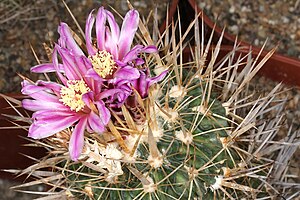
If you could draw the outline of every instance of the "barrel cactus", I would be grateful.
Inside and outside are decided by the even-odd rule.
[[[273,50],[259,61],[251,56],[251,52],[244,54],[239,53],[240,45],[233,46],[231,51],[224,56],[219,56],[223,34],[215,47],[211,46],[212,34],[206,45],[197,16],[184,34],[179,31],[181,40],[176,42],[175,35],[178,25],[172,23],[162,35],[157,35],[159,28],[154,26],[153,36],[147,29],[147,25],[140,20],[137,11],[132,9],[127,14],[120,29],[111,12],[101,8],[96,12],[92,12],[87,19],[84,41],[63,22],[59,27],[60,38],[51,53],[52,62],[33,67],[32,71],[38,73],[47,73],[56,72],[58,82],[44,81],[32,82],[24,78],[22,92],[32,98],[23,100],[23,107],[34,112],[30,119],[29,137],[37,140],[32,141],[48,150],[48,155],[32,166],[21,171],[39,179],[17,187],[45,183],[52,187],[48,191],[41,194],[74,199],[228,199],[251,199],[283,196],[282,191],[290,191],[278,185],[278,180],[285,176],[288,160],[278,161],[277,153],[290,157],[292,153],[286,151],[295,151],[292,139],[281,143],[273,141],[283,120],[279,115],[282,111],[282,101],[275,98],[280,85],[268,94],[255,98],[247,89],[249,82],[272,54]],[[195,32],[195,48],[190,47],[185,38],[188,32]],[[274,110],[278,113],[272,118],[265,118],[266,114]],[[92,32],[95,23],[96,33]]]

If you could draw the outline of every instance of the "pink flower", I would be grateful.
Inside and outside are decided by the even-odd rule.
[[[86,40],[87,56],[91,62],[92,68],[88,71],[88,75],[98,79],[125,78],[129,80],[133,80],[139,78],[139,71],[132,65],[140,65],[144,63],[143,59],[139,58],[138,55],[143,52],[150,53],[158,51],[155,46],[149,46],[145,47],[141,45],[138,45],[130,49],[136,32],[138,27],[139,19],[139,13],[135,10],[131,10],[125,15],[121,30],[112,13],[101,7],[98,11],[96,17],[93,15],[93,11],[90,13],[86,21],[85,34]],[[60,35],[59,44],[60,46],[69,50],[75,55],[84,56],[83,52],[74,39],[67,24],[65,23],[61,23],[58,29]],[[96,45],[93,46],[92,31],[95,24],[96,39]],[[107,22],[109,26],[105,26]]]
[[[62,84],[52,82],[38,81],[34,84],[24,80],[22,84],[22,93],[31,97],[33,99],[24,99],[22,102],[23,107],[34,112],[32,116],[33,122],[29,129],[28,136],[35,139],[46,138],[67,128],[71,128],[72,132],[71,138],[69,144],[69,151],[72,160],[77,160],[82,151],[84,143],[84,131],[102,133],[110,119],[110,113],[101,98],[101,83],[90,78],[84,77],[89,67],[85,57],[81,57],[73,56],[70,52],[66,51],[58,46],[56,46],[53,53],[53,64],[43,64],[32,68],[32,71],[40,73],[46,71],[56,71],[57,74]],[[61,55],[62,64],[58,63],[57,51]]]
[[[26,99],[22,101],[23,107],[34,112],[32,117],[33,122],[29,129],[29,136],[36,139],[45,138],[71,127],[72,133],[69,145],[69,151],[72,160],[77,160],[82,151],[84,142],[84,132],[91,132],[102,133],[110,119],[110,112],[107,107],[119,109],[128,99],[128,97],[133,95],[133,87],[139,92],[142,98],[147,98],[149,87],[164,78],[166,71],[156,77],[151,78],[148,67],[144,66],[144,61],[140,54],[143,53],[152,53],[157,51],[155,46],[147,46],[137,45],[131,48],[134,37],[138,27],[139,19],[139,13],[135,10],[131,10],[125,15],[121,30],[110,12],[101,7],[95,18],[92,11],[88,17],[85,26],[86,50],[83,50],[75,41],[67,24],[61,23],[58,29],[60,36],[58,42],[55,46],[52,59],[53,63],[47,63],[35,66],[30,71],[40,73],[56,72],[60,83],[41,81],[34,83],[23,81],[22,93],[31,97],[33,99]],[[95,23],[96,38],[92,40],[92,30]],[[58,63],[58,53],[62,62]],[[96,45],[93,44],[95,39]]]
[[[136,67],[144,64],[144,60],[140,56],[141,53],[152,53],[157,52],[156,47],[152,45],[144,47],[143,45],[137,45],[131,48],[134,37],[138,28],[139,18],[139,13],[135,10],[131,10],[125,15],[121,30],[118,25],[112,13],[100,7],[95,18],[93,11],[90,13],[86,21],[85,34],[86,40],[87,56],[85,55],[83,50],[77,45],[73,37],[67,24],[61,23],[58,29],[60,34],[59,45],[63,48],[69,50],[72,54],[80,56],[86,56],[90,62],[91,67],[87,72],[86,76],[91,77],[97,80],[105,82],[106,88],[111,89],[119,89],[114,92],[107,101],[111,107],[120,107],[126,100],[128,96],[132,94],[131,84],[137,81],[144,73]],[[148,91],[150,84],[146,84],[139,86],[139,90]],[[92,31],[95,24],[95,40],[92,37]],[[151,80],[147,72],[147,80]],[[140,96],[147,96],[147,94],[143,94]],[[97,42],[93,46],[93,41]],[[140,88],[144,86],[148,88]]]

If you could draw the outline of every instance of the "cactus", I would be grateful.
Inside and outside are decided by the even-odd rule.
[[[281,144],[270,142],[275,136],[282,121],[282,117],[275,116],[271,119],[263,118],[272,110],[282,111],[283,100],[276,99],[280,85],[266,95],[255,99],[246,89],[250,81],[272,54],[274,49],[260,61],[252,58],[250,51],[247,55],[239,53],[240,46],[235,45],[230,53],[220,58],[219,54],[223,35],[220,36],[217,46],[211,50],[210,44],[213,33],[205,46],[201,43],[204,38],[195,37],[195,49],[190,48],[184,41],[187,34],[183,32],[178,43],[175,39],[176,26],[173,25],[162,34],[158,40],[152,40],[145,24],[140,21],[139,28],[141,37],[136,37],[136,44],[154,45],[163,50],[158,53],[141,54],[152,77],[168,69],[168,74],[161,82],[153,84],[144,97],[135,88],[125,103],[118,109],[110,109],[111,119],[106,125],[106,129],[102,134],[85,132],[82,154],[74,161],[70,160],[68,150],[72,128],[67,128],[43,140],[30,140],[48,149],[48,155],[36,164],[22,171],[38,178],[40,180],[20,185],[15,188],[41,183],[45,183],[52,187],[46,194],[54,196],[81,199],[224,199],[244,199],[269,198],[283,195],[284,189],[273,185],[281,178],[275,175],[279,173],[283,176],[286,163],[277,164],[276,151],[295,150],[293,145],[284,145],[295,142],[291,140]],[[195,31],[194,36],[202,36],[197,16],[186,33]],[[184,48],[189,49],[192,56],[187,59]],[[237,69],[244,63],[246,63],[238,74]],[[158,28],[154,27],[154,33],[158,33]],[[291,133],[292,139],[297,133]],[[291,157],[290,152],[286,156]],[[290,191],[285,195],[291,195]]]

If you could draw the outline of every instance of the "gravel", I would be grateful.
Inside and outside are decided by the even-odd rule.
[[[29,72],[30,67],[37,64],[31,50],[31,45],[35,50],[38,57],[42,62],[48,60],[42,46],[43,42],[49,43],[50,38],[57,38],[57,27],[60,21],[64,21],[70,24],[73,24],[72,20],[63,5],[61,1],[49,0],[21,0],[17,1],[5,0],[1,0],[0,6],[0,93],[12,93],[19,92],[21,79],[17,73],[30,77],[35,80],[40,77]],[[212,20],[218,18],[217,24],[222,27],[226,25],[228,31],[233,34],[238,35],[241,40],[251,43],[257,46],[261,46],[268,37],[269,39],[267,46],[269,49],[279,44],[278,52],[288,56],[300,58],[300,0],[268,0],[248,1],[230,0],[226,1],[218,0],[207,0],[203,1],[197,0],[198,4]],[[293,124],[294,128],[299,128],[300,106],[299,102],[300,96],[299,88],[292,88],[288,85],[283,88],[291,88],[285,95],[289,100],[286,107],[287,120],[288,124]],[[102,4],[107,5],[109,1],[95,1],[91,0],[73,1],[67,1],[67,3],[82,27],[86,17],[90,10],[97,7]],[[159,13],[164,13],[168,0],[154,0],[150,1],[142,0],[131,1],[134,6],[141,13],[148,13],[155,5],[159,5]],[[8,181],[0,180],[0,200],[19,199],[33,199],[32,195],[17,194],[7,188],[16,183]],[[262,77],[257,77],[253,83],[255,90],[261,93],[271,90],[277,83]],[[115,1],[113,7],[123,15],[127,9],[126,0]],[[294,174],[300,175],[298,167],[300,162],[295,159],[292,162],[295,166]],[[159,18],[163,20],[163,14],[159,14]],[[300,156],[299,150],[295,155]]]
[[[228,31],[232,34],[237,35],[241,40],[255,45],[256,46],[262,46],[266,39],[268,38],[267,48],[270,49],[279,44],[278,53],[297,58],[300,58],[300,5],[299,0],[260,0],[254,1],[246,0],[248,1],[230,0],[226,1],[220,0],[207,0],[203,1],[197,0],[199,7],[201,7],[210,18],[216,20],[220,27],[226,26]]]
[[[17,192],[16,192],[13,190],[12,190],[8,188],[21,184],[18,182],[14,182],[10,180],[6,180],[0,179],[0,200],[31,200],[36,198],[39,196],[32,194],[28,194]],[[41,186],[39,187],[33,187],[30,189],[37,191],[43,191],[43,187]]]

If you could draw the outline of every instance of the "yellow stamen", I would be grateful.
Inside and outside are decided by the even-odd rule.
[[[85,104],[82,99],[82,95],[90,91],[90,89],[83,80],[71,80],[67,81],[67,87],[63,86],[60,91],[61,97],[60,101],[65,105],[70,107],[71,110],[75,110],[77,112],[83,109],[85,105]]]
[[[116,64],[114,60],[113,61],[113,56],[108,52],[104,50],[103,51],[99,51],[93,56],[89,56],[89,58],[92,63],[92,65],[94,69],[100,77],[105,78],[110,75],[112,75],[113,72],[116,67]]]

